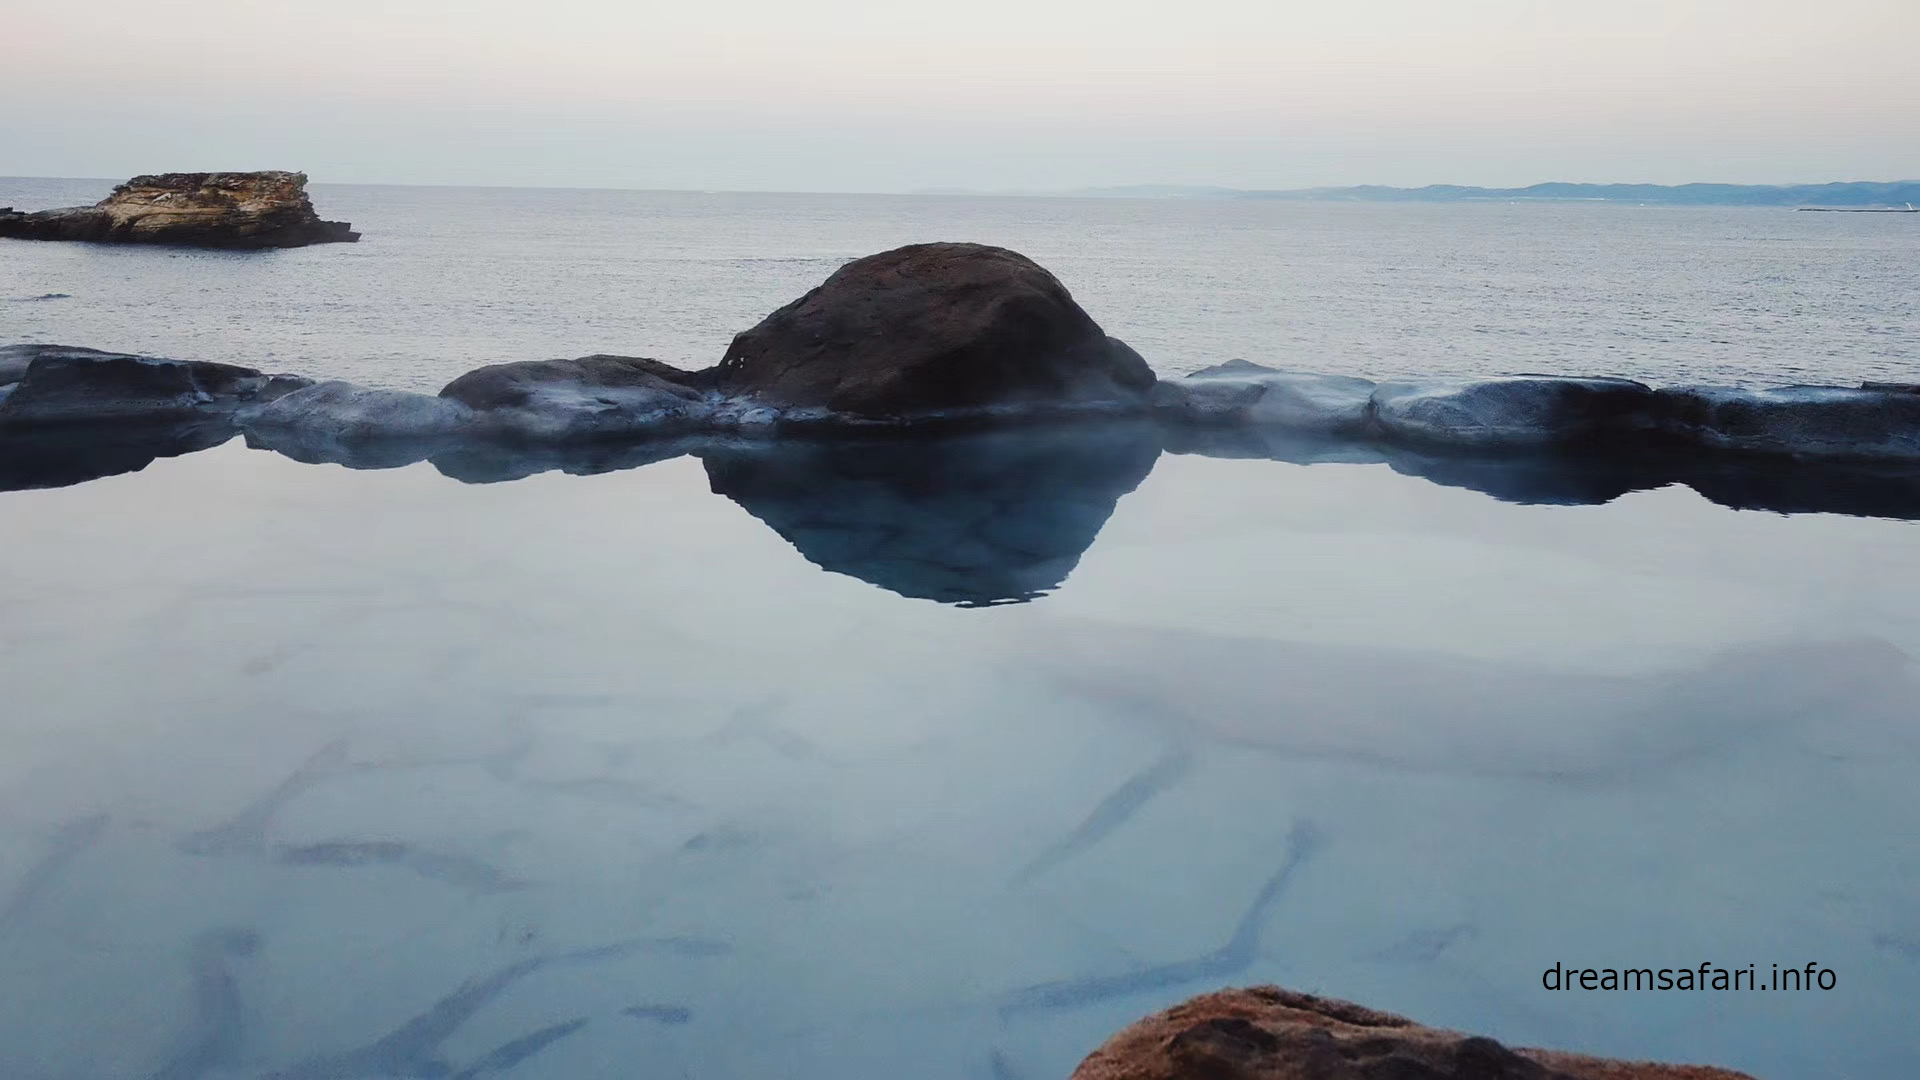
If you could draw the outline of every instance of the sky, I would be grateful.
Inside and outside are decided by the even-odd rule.
[[[5,0],[0,23],[10,44],[0,77],[0,175],[107,177],[171,170],[293,168],[329,182],[803,191],[1046,190],[1150,183],[1282,188],[1363,183],[1521,185],[1540,181],[1769,183],[1920,178],[1920,0],[989,0],[641,0]]]

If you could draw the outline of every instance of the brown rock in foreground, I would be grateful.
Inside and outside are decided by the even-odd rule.
[[[1434,1028],[1347,1002],[1264,986],[1203,995],[1129,1026],[1093,1053],[1076,1070],[1071,1080],[1754,1080],[1748,1075],[1714,1067],[1626,1062],[1550,1051],[1506,1048],[1492,1039]]]
[[[1015,251],[980,244],[932,243],[907,246],[860,259],[843,266],[820,285],[736,337],[714,373],[720,392],[780,410],[815,410],[848,418],[890,421],[1000,410],[1142,411],[1156,376],[1134,350],[1107,335],[1051,273]]]
[[[228,173],[175,173],[138,176],[119,186],[99,204],[25,213],[0,208],[0,237],[109,243],[146,243],[218,248],[296,247],[319,243],[358,241],[359,235],[348,223],[321,221],[305,191],[306,174],[282,171]]]

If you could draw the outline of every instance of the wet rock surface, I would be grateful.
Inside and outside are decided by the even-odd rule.
[[[92,206],[63,208],[26,213],[0,208],[0,237],[35,240],[159,244],[219,248],[270,248],[357,241],[360,235],[346,223],[321,220],[305,190],[308,178],[302,173],[282,171],[175,173],[138,176],[116,187],[107,198]]]
[[[451,435],[473,419],[473,410],[454,400],[409,392],[365,387],[343,381],[329,381],[299,389],[242,413],[240,419],[249,428],[311,428],[324,424],[329,433],[348,440],[387,437],[410,438]]]
[[[1408,1019],[1347,1002],[1265,986],[1206,994],[1136,1023],[1108,1040],[1075,1070],[1072,1080],[1754,1080],[1745,1074],[1714,1067],[1627,1062],[1545,1050],[1507,1048],[1492,1039],[1428,1027]]]
[[[609,355],[485,366],[454,379],[437,396],[264,374],[254,369],[51,345],[0,346],[0,435],[15,445],[53,427],[92,428],[112,454],[82,453],[75,439],[46,440],[9,484],[139,467],[132,463],[243,431],[249,442],[304,461],[383,469],[429,459],[446,474],[477,483],[554,470],[596,473],[694,453],[707,460],[718,491],[736,498],[823,564],[914,594],[985,603],[1051,588],[1071,544],[1041,544],[1031,565],[978,592],[938,582],[936,547],[951,543],[986,560],[957,576],[991,578],[1019,544],[969,532],[964,497],[938,505],[919,531],[908,511],[934,475],[1029,524],[1040,519],[1001,477],[1001,442],[971,472],[957,466],[945,437],[977,429],[1035,432],[1037,493],[1061,474],[1053,465],[1107,449],[1118,454],[1113,475],[1130,475],[1142,449],[1284,461],[1371,463],[1515,502],[1594,503],[1680,482],[1729,507],[1920,518],[1920,395],[1910,386],[1658,389],[1624,379],[1521,376],[1482,380],[1374,380],[1275,369],[1238,359],[1179,378],[1157,379],[1134,352],[1106,335],[1051,274],[1014,252],[975,244],[921,244],[857,260],[739,336],[719,365],[694,372],[642,357]],[[901,562],[857,552],[869,523],[814,521],[793,494],[802,490],[901,520],[892,535]],[[70,469],[50,461],[63,452],[79,457]],[[1133,432],[1114,450],[1113,425]]]
[[[848,463],[877,444],[886,459],[904,463],[925,443],[921,466],[959,481],[945,440],[965,433],[948,424],[891,428],[882,436],[860,426],[791,429],[780,412],[715,391],[713,369],[689,373],[646,359],[602,356],[488,367],[460,378],[438,396],[265,374],[253,369],[50,345],[0,346],[0,439],[10,448],[6,487],[50,486],[138,468],[150,460],[216,444],[242,431],[251,444],[307,462],[385,469],[425,460],[464,482],[496,482],[553,470],[587,474],[636,467],[690,453],[712,460],[756,461],[736,491],[756,514],[765,505],[770,523],[800,520],[778,488],[747,479],[757,470],[797,468],[796,485],[840,474],[823,447],[844,441]],[[1591,504],[1678,483],[1730,508],[1920,519],[1920,415],[1920,396],[1896,390],[1657,391],[1608,380],[1517,379],[1418,394],[1422,430],[1412,438],[1379,423],[1374,384],[1359,378],[1284,373],[1236,364],[1157,384],[1150,418],[992,425],[991,432],[1027,432],[1054,457],[1080,457],[1114,447],[1113,427],[1172,453],[1310,463],[1385,464],[1399,472],[1521,503]],[[1454,443],[1435,415],[1471,411]],[[1616,411],[1619,401],[1653,400],[1646,414]],[[916,595],[965,594],[944,586],[909,585]],[[869,581],[891,572],[856,571]],[[1129,449],[1115,467],[1131,470]],[[996,467],[982,462],[979,483]]]
[[[440,398],[465,405],[477,414],[479,428],[496,437],[539,443],[642,437],[692,429],[710,421],[715,410],[710,372],[690,373],[647,358],[595,354],[577,359],[509,363],[484,367],[456,378],[440,391]]]
[[[1707,448],[1732,452],[1801,457],[1920,460],[1920,395],[1907,388],[1868,384],[1858,388],[1795,386],[1763,390],[1709,387],[1682,387],[1659,391],[1662,427]]]
[[[330,383],[269,410],[248,408],[239,417],[259,438],[351,458],[323,448],[380,439],[436,439],[545,448],[662,438],[980,426],[1151,415],[1170,442],[1235,456],[1348,455],[1343,461],[1411,454],[1516,461],[1580,456],[1613,462],[1636,476],[1685,473],[1674,463],[1740,459],[1901,467],[1920,462],[1920,394],[1903,384],[1751,390],[1705,387],[1653,388],[1630,380],[1529,375],[1480,380],[1373,380],[1275,369],[1238,359],[1176,379],[1158,379],[1134,351],[1106,334],[1051,274],[1018,253],[978,244],[920,244],[857,259],[735,339],[718,366],[693,372],[643,357],[609,355],[486,366],[458,377],[433,398]],[[0,348],[0,423],[50,417],[97,420],[227,409],[236,395],[252,406],[272,399],[238,385],[258,371],[138,357],[147,380],[109,354],[50,346]]]
[[[1538,377],[1524,376],[1476,381],[1398,381],[1378,385],[1372,393],[1373,421],[1382,436],[1403,444],[1483,448],[1591,444],[1647,433],[1655,428],[1653,389],[1625,379]]]
[[[1141,411],[1155,375],[1137,352],[1107,335],[1053,275],[1018,253],[986,245],[941,243],[908,246],[850,262],[819,286],[735,338],[714,374],[721,393],[781,410],[811,410],[856,420],[896,421],[1002,410]]]
[[[1273,370],[1240,359],[1195,372],[1181,380],[1160,380],[1151,392],[1155,414],[1175,422],[1210,425],[1244,425],[1279,428],[1309,434],[1357,434],[1363,432],[1371,420],[1374,383],[1362,378]]]
[[[54,345],[25,345],[0,348],[0,379],[18,373],[0,403],[0,434],[38,426],[136,424],[206,420],[229,416],[244,405],[261,403],[310,384],[310,380],[291,376],[268,375],[254,369],[208,362],[184,361]]]
[[[266,403],[242,407],[234,416],[251,446],[274,450],[301,462],[349,464],[357,468],[392,468],[411,464],[452,442],[473,423],[474,411],[460,402],[430,395],[366,387],[343,381],[330,381],[299,389]]]
[[[1444,452],[1519,454],[1570,451],[1616,454],[1719,454],[1807,460],[1920,462],[1920,395],[1896,385],[1872,384],[1856,388],[1799,386],[1764,390],[1712,387],[1654,388],[1626,379],[1547,376],[1518,376],[1478,380],[1396,380],[1376,384],[1365,379],[1286,372],[1234,360],[1178,379],[1161,380],[1153,390],[1154,413],[1168,422],[1193,428],[1258,432],[1257,438],[1298,441],[1335,434],[1365,444]]]

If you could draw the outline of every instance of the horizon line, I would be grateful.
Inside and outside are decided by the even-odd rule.
[[[1436,189],[1512,192],[1553,185],[1600,188],[1625,187],[1673,190],[1692,187],[1719,187],[1770,190],[1835,186],[1883,186],[1920,185],[1920,178],[1890,179],[1807,180],[1781,183],[1699,180],[1680,182],[1544,180],[1521,185],[1488,185],[1438,181],[1415,185],[1369,183],[1312,185],[1296,187],[1239,187],[1230,185],[1149,181],[1056,188],[951,188],[933,187],[887,190],[662,187],[550,184],[507,184],[316,179],[298,168],[290,170],[308,175],[309,184],[336,186],[474,190],[619,192],[655,194],[751,195],[1036,198],[1128,197],[1125,193],[1140,192],[1139,198],[1178,198],[1177,192],[1202,192],[1226,195],[1303,195],[1363,190],[1415,192]],[[19,180],[64,181],[122,184],[129,178],[10,174],[0,176],[0,181]],[[176,170],[180,172],[249,172],[273,170],[228,169]],[[1166,192],[1158,196],[1143,193]],[[160,175],[150,172],[133,175]]]

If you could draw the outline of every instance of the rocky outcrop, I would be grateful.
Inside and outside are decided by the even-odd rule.
[[[1155,378],[1143,358],[1104,332],[1053,275],[1017,252],[976,244],[937,243],[908,246],[857,260],[836,271],[824,283],[736,337],[714,373],[719,393],[803,419],[885,423],[1005,415],[1143,411]]]
[[[91,207],[74,207],[26,213],[0,208],[0,237],[109,243],[144,243],[219,248],[281,248],[360,239],[347,223],[321,221],[306,192],[306,174],[282,171],[229,173],[175,173],[138,176],[116,187],[108,197]]]
[[[144,468],[155,459],[194,452],[224,443],[235,435],[233,414],[308,383],[304,380],[221,364],[185,362],[56,345],[0,345],[0,491],[64,486]]]
[[[476,413],[478,430],[484,434],[529,443],[550,443],[644,437],[691,430],[710,422],[716,410],[710,373],[689,373],[649,358],[595,355],[572,360],[508,363],[480,368],[456,378],[440,392],[440,398],[465,405]]]
[[[1155,376],[1136,352],[1105,334],[1053,275],[1014,251],[974,244],[921,244],[878,254],[845,265],[819,286],[736,337],[717,367],[689,372],[646,358],[603,355],[485,367],[456,378],[440,394],[474,409],[476,435],[529,444],[640,438],[704,431],[763,433],[812,427],[868,427],[1025,420],[1076,414],[1144,413]]]
[[[897,483],[860,475],[868,443],[848,444],[852,460],[817,447],[763,455],[764,446],[794,437],[847,440],[991,425],[1045,426],[1062,462],[1107,437],[1097,431],[1077,440],[1048,420],[1102,418],[1125,425],[1150,414],[1150,443],[1175,452],[1302,462],[1368,462],[1518,502],[1600,503],[1628,492],[1683,482],[1727,506],[1920,518],[1920,390],[1903,384],[1751,390],[1704,387],[1657,389],[1624,379],[1521,376],[1480,380],[1390,380],[1281,371],[1237,359],[1178,379],[1157,380],[1135,352],[1106,335],[1048,272],[1010,250],[967,244],[921,244],[856,260],[737,338],[718,366],[693,372],[645,358],[607,355],[487,366],[458,377],[434,396],[266,375],[252,369],[41,345],[0,347],[0,436],[52,425],[213,424],[300,459],[381,468],[429,459],[460,479],[497,480],[549,469],[598,472],[692,452],[708,460],[717,489],[738,498],[820,562],[914,594],[981,602],[1045,591],[1072,563],[1069,543],[1038,551],[1027,569],[985,554],[980,567],[941,566],[937,555],[858,554],[864,521],[818,522],[782,492],[814,489],[823,499],[863,498],[895,485],[870,505],[898,510],[901,544],[935,553],[946,542],[1015,552],[1017,541],[969,535],[962,503],[920,519],[914,507],[913,453],[895,444],[883,456],[902,463]],[[937,465],[963,490],[979,487],[995,507],[1035,502],[1003,485],[992,462],[968,478],[943,458]],[[940,582],[951,578],[1000,582],[979,587]],[[1007,522],[1045,516],[1022,509]]]
[[[389,468],[410,464],[445,446],[473,422],[473,410],[454,400],[424,394],[366,387],[343,381],[330,381],[298,389],[270,401],[241,408],[234,415],[251,445],[271,449],[306,463],[349,463],[358,468]]]
[[[473,420],[473,410],[454,400],[415,393],[366,387],[343,381],[330,381],[305,387],[240,413],[239,420],[250,429],[308,429],[324,427],[328,434],[349,441],[383,438],[435,438],[454,434]]]
[[[1815,458],[1920,461],[1920,394],[1907,387],[1868,384],[1856,389],[1798,385],[1762,391],[1719,387],[1681,387],[1660,391],[1659,421],[1665,430],[1709,449],[1739,453]]]
[[[1017,253],[980,244],[912,245],[854,261],[736,338],[717,366],[692,372],[646,358],[608,355],[487,366],[458,377],[439,393],[444,405],[337,385],[241,418],[250,432],[275,445],[303,446],[328,458],[354,458],[353,445],[379,439],[439,439],[538,448],[712,435],[770,437],[809,432],[947,427],[1151,415],[1161,421],[1169,444],[1240,456],[1360,460],[1395,454],[1416,468],[1457,471],[1450,457],[1510,464],[1554,459],[1553,476],[1512,475],[1510,487],[1552,486],[1575,456],[1634,467],[1599,471],[1590,481],[1595,491],[1674,472],[1677,464],[1740,459],[1898,468],[1920,461],[1920,393],[1910,386],[1798,387],[1759,391],[1704,387],[1656,389],[1626,379],[1543,376],[1375,382],[1357,377],[1281,371],[1237,359],[1178,379],[1159,380],[1133,350],[1105,334],[1053,275]],[[96,418],[113,420],[128,400],[124,389],[107,386]],[[488,473],[518,468],[486,453]],[[0,356],[0,398],[12,376]],[[77,419],[85,409],[77,396],[64,407]]]
[[[1369,463],[1509,501],[1584,504],[1678,483],[1728,507],[1920,519],[1920,450],[1909,449],[1920,422],[1908,414],[1920,397],[1903,389],[1752,391],[1654,391],[1609,380],[1510,379],[1484,383],[1376,385],[1363,379],[1276,372],[1241,363],[1158,384],[1151,392],[1153,415],[1064,424],[1022,423],[975,432],[853,425],[791,432],[788,412],[721,392],[716,371],[687,372],[643,358],[605,356],[483,367],[431,395],[264,374],[254,369],[47,345],[0,346],[0,489],[59,485],[140,468],[153,459],[219,444],[240,430],[248,443],[306,462],[386,469],[424,461],[464,482],[499,482],[550,470],[596,474],[691,454],[704,461],[713,487],[774,529],[812,562],[904,595],[971,606],[1032,599],[1061,585],[1122,497],[1144,478],[1160,452],[1311,462]],[[1025,421],[1058,414],[1043,411],[1006,414]]]
[[[1519,454],[1574,451],[1667,456],[1714,454],[1860,463],[1920,462],[1920,394],[1903,386],[1870,385],[1854,388],[1796,386],[1770,390],[1709,387],[1654,388],[1627,379],[1536,376],[1465,379],[1396,380],[1375,384],[1365,379],[1286,372],[1234,360],[1176,380],[1161,380],[1151,392],[1155,415],[1188,429],[1228,431],[1284,441],[1332,436],[1364,444],[1444,452]]]
[[[1398,381],[1381,384],[1372,393],[1372,420],[1380,435],[1400,444],[1472,448],[1517,448],[1578,445],[1643,436],[1656,428],[1654,390],[1642,384],[1625,379],[1522,376],[1493,379]]]
[[[1074,1071],[1073,1080],[1754,1080],[1745,1074],[1712,1067],[1639,1063],[1542,1050],[1508,1048],[1491,1039],[1427,1027],[1413,1021],[1346,1002],[1266,986],[1207,994],[1134,1024],[1097,1049]]]
[[[0,432],[15,432],[32,427],[113,424],[129,425],[224,419],[244,406],[266,402],[311,383],[300,377],[267,375],[255,369],[217,363],[173,360],[54,345],[25,345],[0,348],[0,379],[17,374],[17,380],[0,389]]]
[[[1186,424],[1270,428],[1311,435],[1350,435],[1362,433],[1371,421],[1374,383],[1364,378],[1280,371],[1237,359],[1198,371],[1180,380],[1160,380],[1153,388],[1150,401],[1157,415]]]

